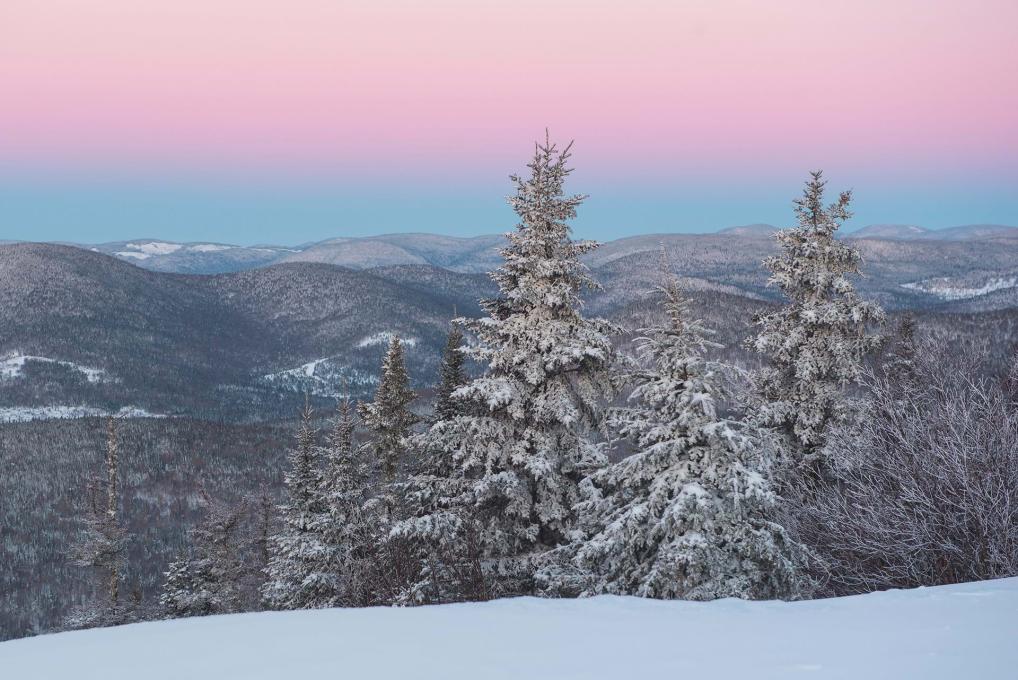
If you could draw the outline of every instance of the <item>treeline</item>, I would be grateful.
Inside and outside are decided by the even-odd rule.
[[[849,192],[827,204],[822,173],[813,172],[795,206],[796,226],[778,232],[779,253],[763,262],[786,302],[752,319],[757,332],[744,343],[762,362],[750,373],[720,362],[712,331],[693,316],[663,251],[658,315],[625,354],[617,349],[622,327],[583,314],[581,295],[598,287],[579,258],[597,244],[571,240],[569,224],[584,197],[565,194],[569,153],[548,142],[538,146],[526,177],[515,176],[511,205],[521,219],[492,277],[499,290],[478,319],[456,319],[446,349],[433,413],[424,423],[410,408],[414,398],[398,337],[388,347],[374,401],[357,405],[343,399],[324,434],[306,403],[289,459],[282,505],[275,506],[266,494],[235,507],[207,498],[208,518],[191,533],[190,546],[169,565],[159,606],[128,602],[119,589],[124,537],[117,510],[117,434],[111,422],[106,473],[75,558],[97,574],[97,600],[70,623],[95,626],[159,614],[170,617],[254,610],[474,601],[515,595],[582,596],[603,593],[702,600],[725,597],[790,599],[1005,576],[1018,573],[1018,363],[1005,380],[983,376],[917,333],[908,317],[890,334],[881,334],[885,312],[856,293],[851,278],[860,273],[860,254],[834,235],[850,214]],[[477,378],[463,370],[467,358],[486,368]]]

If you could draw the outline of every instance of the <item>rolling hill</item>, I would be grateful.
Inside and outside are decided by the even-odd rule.
[[[44,243],[0,246],[0,356],[21,363],[22,371],[3,380],[0,407],[83,404],[112,408],[139,407],[155,414],[244,415],[291,404],[293,389],[316,391],[314,378],[283,386],[267,377],[319,360],[337,365],[336,385],[345,374],[357,388],[368,389],[384,348],[386,334],[397,333],[408,339],[417,377],[426,384],[437,369],[438,353],[454,308],[468,315],[477,311],[477,290],[472,286],[426,286],[428,272],[439,278],[457,276],[431,267],[416,271],[417,286],[401,283],[398,269],[377,274],[317,263],[293,263],[229,274],[193,276],[152,272],[95,252]],[[68,364],[102,371],[107,380],[92,381]]]
[[[918,240],[953,241],[995,239],[1001,238],[1010,239],[1018,239],[1018,227],[1002,225],[985,224],[965,225],[934,230],[915,225],[902,225],[889,224],[885,225],[870,225],[849,233],[846,238],[863,239]]]
[[[459,272],[476,273],[490,271],[500,260],[499,249],[505,242],[501,233],[472,237],[459,237],[421,233],[402,233],[365,237],[340,237],[313,243],[291,246],[266,245],[246,246],[207,242],[183,243],[147,238],[98,244],[67,244],[106,254],[147,269],[171,273],[216,274],[259,268],[282,262],[320,262],[354,269],[406,265],[431,265]],[[687,241],[691,244],[715,242],[720,238],[732,247],[764,248],[778,227],[767,224],[751,224],[726,228],[714,233],[641,235],[609,241],[589,258],[591,266],[598,266],[618,257],[655,248],[662,239],[670,242]],[[875,224],[845,233],[844,238],[893,241],[957,241],[1018,240],[1018,227],[999,225],[967,225],[934,230],[914,225]]]

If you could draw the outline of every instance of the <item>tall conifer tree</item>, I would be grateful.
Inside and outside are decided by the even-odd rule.
[[[511,177],[517,191],[508,201],[521,220],[502,252],[504,263],[491,275],[501,294],[481,304],[487,316],[464,323],[478,342],[468,350],[488,371],[456,392],[461,414],[437,423],[429,433],[430,448],[444,453],[455,473],[468,481],[468,489],[457,501],[481,527],[478,540],[493,578],[499,582],[502,592],[528,592],[532,587],[532,555],[564,541],[572,525],[572,507],[579,500],[578,484],[586,474],[606,464],[603,448],[592,435],[601,423],[602,406],[615,388],[609,367],[615,354],[610,337],[618,330],[606,320],[583,317],[580,293],[599,288],[579,258],[594,249],[597,243],[571,240],[569,223],[585,197],[565,194],[570,147],[561,150],[547,140],[536,146],[528,177]]]
[[[844,421],[849,412],[844,388],[859,381],[863,358],[880,344],[880,336],[867,332],[870,324],[883,322],[884,314],[879,305],[860,299],[849,278],[860,273],[861,254],[851,245],[835,238],[837,230],[850,216],[851,192],[843,192],[835,202],[824,206],[825,182],[820,171],[814,171],[807,182],[802,197],[794,201],[797,225],[776,233],[782,252],[763,261],[771,273],[770,283],[780,287],[787,304],[775,311],[759,315],[754,321],[761,329],[748,345],[765,356],[768,364],[755,376],[755,386],[761,400],[760,423],[775,428],[782,437],[783,460],[793,478],[814,483],[829,478],[830,468],[824,449],[830,427]]]

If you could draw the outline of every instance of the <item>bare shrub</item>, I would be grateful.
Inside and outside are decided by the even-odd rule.
[[[824,562],[831,591],[838,593],[943,584],[1018,575],[1018,408],[1006,382],[977,377],[973,368],[922,345],[907,369],[869,378],[872,396],[857,425],[832,441],[839,479],[833,487],[804,495],[798,532]]]

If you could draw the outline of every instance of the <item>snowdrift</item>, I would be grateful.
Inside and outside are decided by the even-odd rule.
[[[773,678],[921,679],[1018,678],[1018,578],[995,581],[798,603],[725,601],[698,603],[603,597],[580,600],[511,599],[479,604],[462,604],[402,609],[381,608],[247,614],[148,623],[16,640],[0,644],[0,677],[13,680],[52,679],[154,680],[347,678],[536,679],[624,679],[685,678],[733,680]]]

